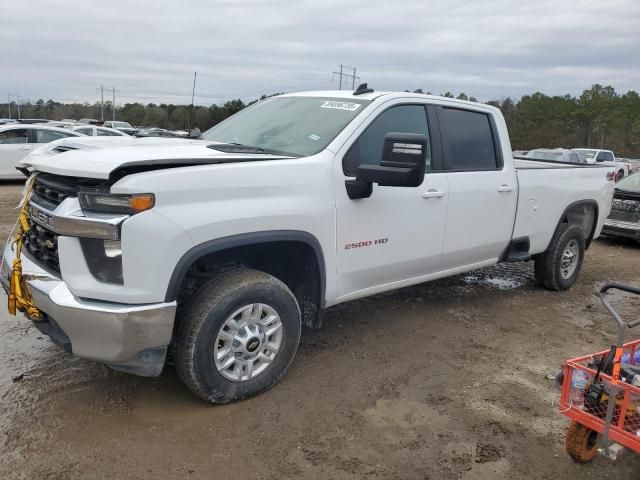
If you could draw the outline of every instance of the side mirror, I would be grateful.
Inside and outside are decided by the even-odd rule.
[[[388,133],[385,137],[380,165],[361,165],[356,169],[356,182],[375,183],[381,186],[416,187],[423,184],[426,167],[425,163],[427,148],[427,140],[425,135],[406,133]]]

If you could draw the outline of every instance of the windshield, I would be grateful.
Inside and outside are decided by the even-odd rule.
[[[268,153],[280,153],[296,156],[306,156],[316,154],[325,148],[370,102],[366,100],[348,100],[317,97],[295,97],[274,97],[263,100],[241,111],[205,132],[201,138],[207,140],[230,144],[239,144],[259,148]]]
[[[615,188],[628,191],[640,192],[640,173],[637,173],[630,175],[621,180],[616,184]]]
[[[583,149],[573,149],[576,151],[581,153],[587,159],[593,159],[596,155],[598,151],[599,150]]]
[[[526,157],[535,159],[551,161],[562,161],[563,156],[562,152],[554,152],[538,150],[531,150],[526,156]]]

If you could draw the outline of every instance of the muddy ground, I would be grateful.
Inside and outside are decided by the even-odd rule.
[[[554,373],[565,358],[604,349],[613,338],[612,322],[594,296],[595,287],[608,279],[640,284],[640,247],[623,241],[599,240],[590,249],[578,284],[565,294],[545,291],[534,287],[531,264],[501,266],[345,304],[329,310],[321,331],[304,331],[298,355],[285,378],[269,392],[247,401],[227,406],[210,406],[193,397],[181,384],[170,366],[156,379],[135,378],[62,353],[25,320],[8,316],[3,307],[0,320],[0,479],[184,478],[193,479],[369,478],[392,479],[631,479],[640,476],[640,457],[627,454],[613,464],[601,458],[586,466],[577,465],[564,453],[565,418],[557,414],[558,392],[547,375]],[[0,188],[0,232],[4,237],[13,222],[20,186],[3,184]],[[640,302],[618,297],[615,303],[627,314],[638,316]]]

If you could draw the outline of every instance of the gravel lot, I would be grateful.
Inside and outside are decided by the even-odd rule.
[[[578,284],[565,294],[545,291],[534,287],[531,264],[503,265],[338,306],[329,311],[321,331],[304,330],[299,353],[285,378],[269,392],[250,400],[228,406],[209,406],[196,399],[181,384],[170,366],[160,378],[146,379],[121,374],[61,352],[24,319],[0,312],[0,479],[180,478],[197,479],[365,478],[396,479],[603,479],[638,478],[640,458],[628,453],[613,464],[601,458],[586,466],[576,465],[564,452],[564,435],[567,421],[557,413],[558,392],[547,375],[555,372],[565,358],[606,348],[613,339],[612,322],[594,296],[595,287],[608,279],[640,284],[640,246],[621,241],[597,240],[589,251]],[[0,185],[0,233],[6,237],[14,221],[21,185],[5,184]],[[625,314],[638,316],[640,301],[620,296],[614,302]]]

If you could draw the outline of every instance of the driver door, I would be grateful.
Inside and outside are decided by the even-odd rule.
[[[381,105],[354,134],[353,139],[338,151],[334,165],[334,175],[337,209],[337,242],[338,296],[341,301],[418,282],[417,278],[439,271],[446,222],[448,181],[446,174],[434,173],[431,163],[430,134],[426,104],[400,103],[396,101]],[[374,183],[372,195],[368,198],[350,200],[345,188],[345,180],[354,178],[357,166],[361,164],[380,164],[385,135],[390,132],[423,134],[428,138],[428,145],[426,159],[428,171],[421,186],[415,187],[380,186]]]

